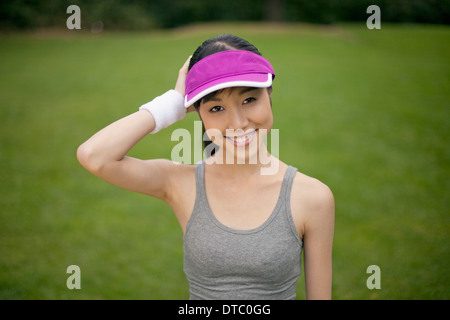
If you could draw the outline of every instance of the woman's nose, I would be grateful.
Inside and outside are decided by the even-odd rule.
[[[230,109],[228,121],[228,128],[231,129],[235,130],[240,129],[245,129],[249,122],[249,121],[245,113],[241,108],[237,107]]]

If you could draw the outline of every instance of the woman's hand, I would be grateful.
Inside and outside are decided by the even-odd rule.
[[[184,64],[179,71],[178,78],[175,86],[175,90],[179,92],[184,98],[185,94],[185,84],[186,78],[190,61],[191,57],[190,55]],[[194,111],[194,107],[190,106],[187,110],[187,112],[189,112]]]

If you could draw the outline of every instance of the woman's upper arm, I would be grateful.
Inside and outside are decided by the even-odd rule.
[[[301,199],[302,203],[303,227],[304,259],[304,264],[306,295],[307,299],[331,299],[332,273],[332,249],[334,233],[335,208],[333,195],[330,189],[320,181],[310,178],[311,179],[305,188]]]
[[[96,171],[92,172],[95,175],[108,182],[124,189],[149,195],[166,201],[170,195],[171,177],[175,172],[178,165],[169,160],[163,159],[143,160],[125,156],[121,161],[112,161],[107,163]]]

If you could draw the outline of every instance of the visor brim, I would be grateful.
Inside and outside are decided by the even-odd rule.
[[[215,91],[231,87],[245,87],[266,88],[272,86],[273,76],[271,73],[248,73],[250,74],[233,75],[235,76],[226,77],[214,80],[202,85],[185,96],[185,107],[187,108],[207,95]]]

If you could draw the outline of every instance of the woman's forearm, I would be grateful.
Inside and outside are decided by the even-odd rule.
[[[120,119],[104,128],[95,134],[80,146],[77,151],[77,157],[80,163],[88,170],[92,172],[97,172],[109,162],[114,161],[120,161],[127,154],[130,149],[155,128],[155,122],[153,117],[147,110],[141,110]]]

